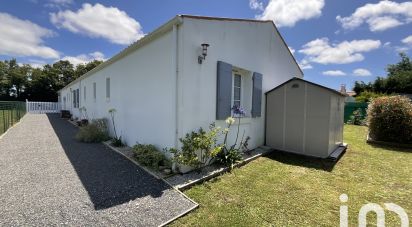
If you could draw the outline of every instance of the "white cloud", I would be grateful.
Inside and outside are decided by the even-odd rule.
[[[43,66],[47,64],[47,62],[40,60],[33,59],[29,59],[28,62],[24,63],[18,63],[18,65],[22,66],[26,64],[30,65],[33,68],[39,68],[39,69],[43,68]]]
[[[66,60],[70,61],[73,65],[84,64],[94,60],[98,60],[105,61],[106,59],[103,53],[97,51],[92,53],[87,54],[83,54],[75,56],[66,56],[61,59],[62,60]]]
[[[326,71],[322,72],[323,75],[332,76],[344,76],[347,74],[340,70],[328,70],[330,71]]]
[[[6,13],[0,13],[0,55],[19,56],[34,56],[44,58],[59,58],[59,52],[43,44],[44,43],[43,39],[54,35],[53,31],[49,30],[27,20],[22,20],[11,15]]]
[[[59,28],[65,28],[72,32],[86,35],[93,38],[98,37],[108,39],[110,42],[118,44],[129,44],[136,41],[144,36],[141,25],[135,20],[127,15],[127,13],[114,7],[106,7],[100,4],[91,5],[91,4],[86,3],[76,12],[70,10],[60,11],[56,13],[50,13],[50,21]]]
[[[254,10],[258,10],[262,11],[264,10],[263,3],[258,1],[259,0],[249,0],[249,7]]]
[[[303,70],[310,69],[314,68],[313,67],[307,60],[304,59],[302,60],[298,63],[300,68]]]
[[[389,16],[385,16],[381,17],[378,17],[369,19],[368,22],[371,31],[373,32],[382,31],[402,25],[403,23],[394,18],[393,18]]]
[[[305,44],[299,52],[306,55],[305,59],[310,62],[314,62],[322,64],[345,64],[364,60],[364,56],[360,53],[370,51],[378,48],[381,46],[381,42],[378,40],[362,40],[344,41],[340,43],[334,44],[330,44],[328,38],[322,38],[313,40]]]
[[[62,7],[67,7],[74,3],[73,0],[48,0],[48,4],[47,2],[44,6],[51,8],[56,8],[60,9]]]
[[[357,76],[370,76],[372,75],[370,71],[366,69],[360,68],[356,69],[353,72],[354,75]]]
[[[295,49],[289,46],[288,47],[289,49],[292,54],[294,54],[295,53]]]
[[[267,6],[261,14],[256,16],[258,19],[265,20],[273,20],[277,26],[282,27],[293,27],[298,21],[303,20],[307,20],[313,18],[319,17],[322,13],[322,9],[324,6],[324,0],[270,0]]]
[[[412,45],[412,35],[409,36],[401,40],[402,42],[403,43],[408,45]]]
[[[341,17],[339,14],[336,18],[341,24],[344,29],[353,29],[359,27],[365,23],[369,25],[369,29],[372,31],[382,31],[412,22],[412,2],[406,2],[400,3],[389,1],[381,1],[378,3],[369,3],[363,6],[356,9],[354,13],[347,17]]]

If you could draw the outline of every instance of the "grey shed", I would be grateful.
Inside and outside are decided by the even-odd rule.
[[[293,78],[267,92],[266,93],[266,135],[265,142],[267,146],[279,150],[296,153],[304,155],[325,158],[332,156],[339,156],[346,148],[343,144],[344,106],[346,96],[337,91],[299,78]]]

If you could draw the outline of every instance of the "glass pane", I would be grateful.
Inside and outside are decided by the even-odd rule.
[[[236,87],[240,87],[241,85],[241,76],[237,74],[235,74],[234,81],[234,86]]]
[[[240,104],[240,101],[234,101],[234,106],[238,106],[239,108]]]
[[[234,100],[240,100],[241,89],[240,88],[236,88],[235,86],[234,91]]]

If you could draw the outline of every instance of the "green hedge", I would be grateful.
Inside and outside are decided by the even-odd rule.
[[[412,143],[412,103],[407,97],[399,96],[391,96],[389,97],[382,97],[372,100],[368,107],[368,123],[370,136],[373,140],[389,142],[406,143]]]
[[[24,102],[10,101],[0,101],[0,135],[4,133],[9,128],[20,120],[26,113],[26,103]]]

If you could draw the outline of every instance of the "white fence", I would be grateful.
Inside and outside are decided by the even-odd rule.
[[[26,101],[26,104],[27,112],[32,113],[38,114],[47,113],[59,113],[60,111],[60,104],[57,102],[40,102]]]

